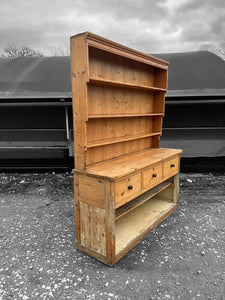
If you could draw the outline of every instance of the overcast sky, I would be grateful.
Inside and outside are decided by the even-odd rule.
[[[204,43],[220,43],[225,42],[225,0],[109,0],[6,0],[0,0],[0,52],[8,45],[13,43],[19,46],[26,45],[39,50],[47,52],[58,45],[69,43],[69,37],[78,33],[86,31],[90,31],[138,50],[148,53],[156,53],[190,51],[198,50],[200,45]]]

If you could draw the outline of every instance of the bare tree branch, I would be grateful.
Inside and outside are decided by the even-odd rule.
[[[36,56],[41,57],[43,56],[43,54],[33,49],[28,46],[25,46],[19,47],[14,44],[10,44],[10,45],[4,48],[4,51],[2,55],[4,57],[15,57],[28,56],[32,57]]]
[[[223,59],[225,60],[225,42],[222,43],[218,45],[218,46],[212,43],[207,43],[200,45],[199,50],[204,50],[209,51],[219,56]]]
[[[55,45],[48,51],[49,55],[54,56],[69,56],[70,54],[70,47],[69,42],[65,42],[63,43],[59,43]]]

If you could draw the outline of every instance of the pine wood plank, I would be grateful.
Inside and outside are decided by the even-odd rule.
[[[106,197],[105,199],[106,203],[106,212],[107,216],[106,221],[106,250],[107,264],[112,265],[115,263],[115,224],[114,220],[115,216],[114,201],[113,202],[114,196],[114,190],[112,185],[108,180],[105,185]]]
[[[75,209],[75,221],[76,235],[77,245],[81,244],[80,243],[80,214],[79,197],[78,193],[79,189],[79,175],[74,173],[74,191]]]
[[[144,85],[128,83],[105,79],[89,78],[89,83],[103,85],[109,85],[119,87],[130,88],[143,90],[147,90],[155,92],[166,92],[166,89],[164,88],[157,87]]]
[[[105,210],[80,201],[80,225],[81,245],[82,245],[104,256],[106,255],[106,227],[105,229],[106,217]]]
[[[156,87],[159,87],[167,89],[167,72],[164,70],[158,68],[156,71],[155,76],[155,81],[154,83]]]
[[[112,144],[124,142],[129,141],[140,139],[157,135],[160,135],[161,133],[162,132],[157,132],[155,133],[151,133],[143,135],[133,136],[125,138],[122,138],[110,140],[105,140],[101,142],[98,142],[90,144],[87,145],[87,148],[90,148],[102,146]]]
[[[140,114],[136,113],[138,114],[107,114],[109,115],[105,114],[91,114],[93,115],[89,114],[88,117],[88,119],[92,119],[101,118],[99,119],[108,118],[126,118],[143,117],[148,117],[163,116],[163,114],[161,113],[148,113],[144,114],[143,112],[143,114],[139,113]]]
[[[87,84],[89,76],[88,67],[88,50],[85,35],[80,35],[75,38],[71,39],[71,61],[72,83],[73,112],[74,131],[75,141],[74,147],[75,155],[75,167],[78,169],[86,169],[86,160],[85,153],[87,149],[87,140],[86,121],[88,120],[87,103]]]
[[[160,93],[156,93],[154,94],[153,111],[156,113],[162,113],[164,117],[165,109],[165,96]]]

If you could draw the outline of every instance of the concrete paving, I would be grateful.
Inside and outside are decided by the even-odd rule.
[[[25,300],[30,299],[135,299],[225,299],[225,174],[180,174],[180,202],[179,209],[160,225],[115,265],[111,268],[82,253],[75,248],[75,229],[73,179],[72,174],[56,174],[0,174],[0,300],[19,299]]]

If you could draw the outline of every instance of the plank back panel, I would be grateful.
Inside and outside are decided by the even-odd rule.
[[[89,67],[90,77],[94,78],[110,80],[127,83],[133,83],[139,85],[154,86],[155,76],[154,77],[155,68],[149,65],[146,65],[120,56],[91,47],[89,49],[89,60],[90,64]]]
[[[118,88],[109,86],[105,86],[89,84],[88,87],[88,115],[91,116],[105,115],[136,114],[148,114],[153,113],[154,109],[154,98],[155,96],[153,92],[150,92],[139,90],[123,88]]]
[[[113,118],[93,119],[88,121],[87,128],[87,146],[95,142],[105,142],[120,138],[123,138],[149,134],[154,131],[153,123],[156,129],[160,130],[159,125],[157,128],[157,122],[158,118],[138,117],[131,118],[127,117],[128,118]]]
[[[124,142],[96,147],[88,149],[86,155],[86,165],[89,166],[94,164],[97,163],[115,158],[144,150],[148,149],[152,147],[152,137],[146,137],[148,138],[143,138],[141,139]]]

